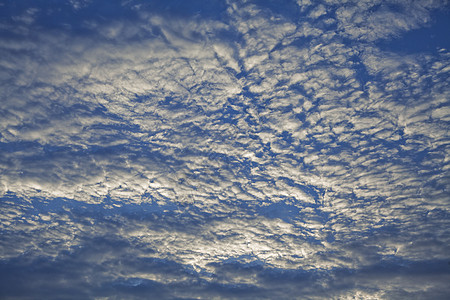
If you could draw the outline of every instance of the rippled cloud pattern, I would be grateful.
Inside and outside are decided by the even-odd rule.
[[[0,299],[446,299],[450,293],[450,189],[450,9],[448,0],[333,0],[139,1],[74,0],[64,1],[4,1],[0,2]]]

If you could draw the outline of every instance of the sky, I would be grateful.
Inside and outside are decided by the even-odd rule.
[[[122,0],[0,0],[0,299],[448,299],[450,275],[450,3],[439,0]]]

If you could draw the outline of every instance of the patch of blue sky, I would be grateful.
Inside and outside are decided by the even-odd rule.
[[[376,45],[382,50],[408,54],[414,53],[418,54],[435,53],[441,49],[450,49],[450,39],[448,38],[450,34],[450,14],[449,9],[444,7],[444,8],[437,11],[430,18],[430,22],[422,28],[419,28],[406,32],[395,38],[382,41]]]

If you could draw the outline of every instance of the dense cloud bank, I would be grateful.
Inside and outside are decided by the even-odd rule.
[[[1,2],[0,25],[0,297],[61,299],[236,298],[329,298],[444,299],[450,291],[446,284],[450,276],[449,191],[450,58],[448,32],[439,27],[448,15],[448,1],[207,1],[119,1]],[[400,47],[422,29],[433,33],[433,48]]]

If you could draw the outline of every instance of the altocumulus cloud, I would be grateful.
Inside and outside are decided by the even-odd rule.
[[[448,32],[441,28],[448,16],[448,1],[150,1],[69,1],[1,2],[0,25],[0,198],[0,296],[7,299],[150,299],[273,298],[332,299],[444,299],[449,293],[449,183],[450,59]],[[422,30],[430,31],[435,48],[401,47]]]

